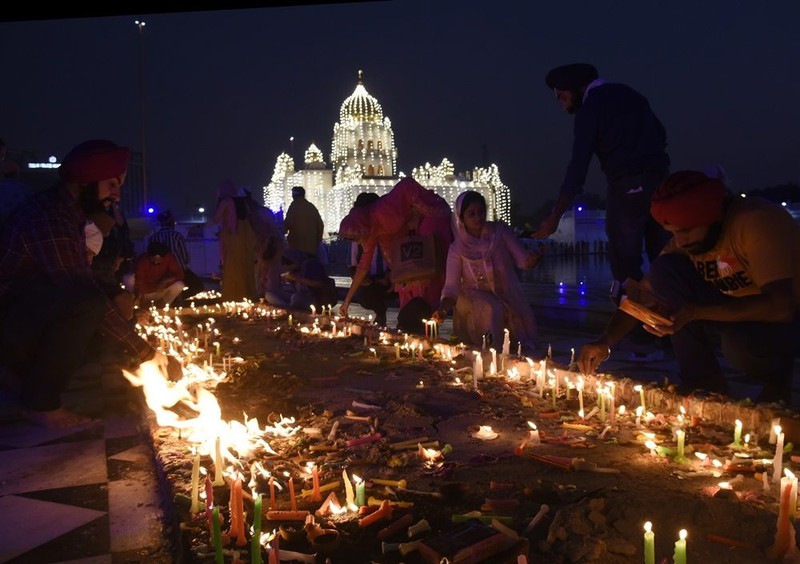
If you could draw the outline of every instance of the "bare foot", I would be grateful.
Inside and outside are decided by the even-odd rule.
[[[98,421],[70,411],[62,407],[49,411],[42,411],[24,410],[23,413],[28,420],[38,426],[51,429],[60,429],[85,426]]]

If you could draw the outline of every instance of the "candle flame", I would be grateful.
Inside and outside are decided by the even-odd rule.
[[[652,528],[652,523],[649,521],[648,521],[644,523],[644,528],[645,532],[651,532]]]

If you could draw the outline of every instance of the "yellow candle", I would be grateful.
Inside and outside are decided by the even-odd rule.
[[[213,485],[220,486],[225,484],[223,476],[223,471],[222,467],[223,461],[221,451],[221,440],[218,435],[215,440],[215,457],[214,461],[215,471],[215,475]]]

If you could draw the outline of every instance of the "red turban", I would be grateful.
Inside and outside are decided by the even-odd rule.
[[[108,140],[89,140],[74,147],[63,160],[58,170],[62,181],[84,184],[106,180],[120,176],[127,170],[130,151],[127,147],[121,147]]]
[[[693,171],[681,171],[670,175],[656,190],[652,196],[650,210],[652,215],[661,225],[687,229],[704,226],[708,226],[722,219],[724,212],[724,204],[726,197],[726,188],[720,180],[708,177],[701,172]]]

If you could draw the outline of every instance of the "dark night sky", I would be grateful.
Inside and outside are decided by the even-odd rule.
[[[540,2],[525,0],[397,0],[145,14],[146,143],[152,201],[184,214],[198,205],[213,206],[217,184],[227,177],[258,192],[270,180],[277,155],[288,148],[293,135],[296,158],[314,141],[329,159],[332,131],[342,101],[354,91],[358,69],[364,69],[366,89],[379,100],[394,127],[400,170],[408,174],[413,167],[448,156],[459,172],[484,163],[484,156],[498,165],[516,208],[530,212],[556,194],[569,156],[572,124],[542,80],[552,66],[579,61],[595,63],[604,79],[627,83],[646,95],[667,129],[673,170],[719,163],[727,170],[732,188],[743,190],[800,181],[800,2],[779,0],[763,3],[704,0],[585,2]],[[0,33],[4,78],[0,93],[0,133],[11,149],[33,149],[43,158],[51,154],[61,157],[77,142],[103,136],[136,149],[141,148],[138,88],[139,37],[133,16],[123,9],[112,16],[1,22]],[[604,194],[604,184],[594,161],[586,191]]]

